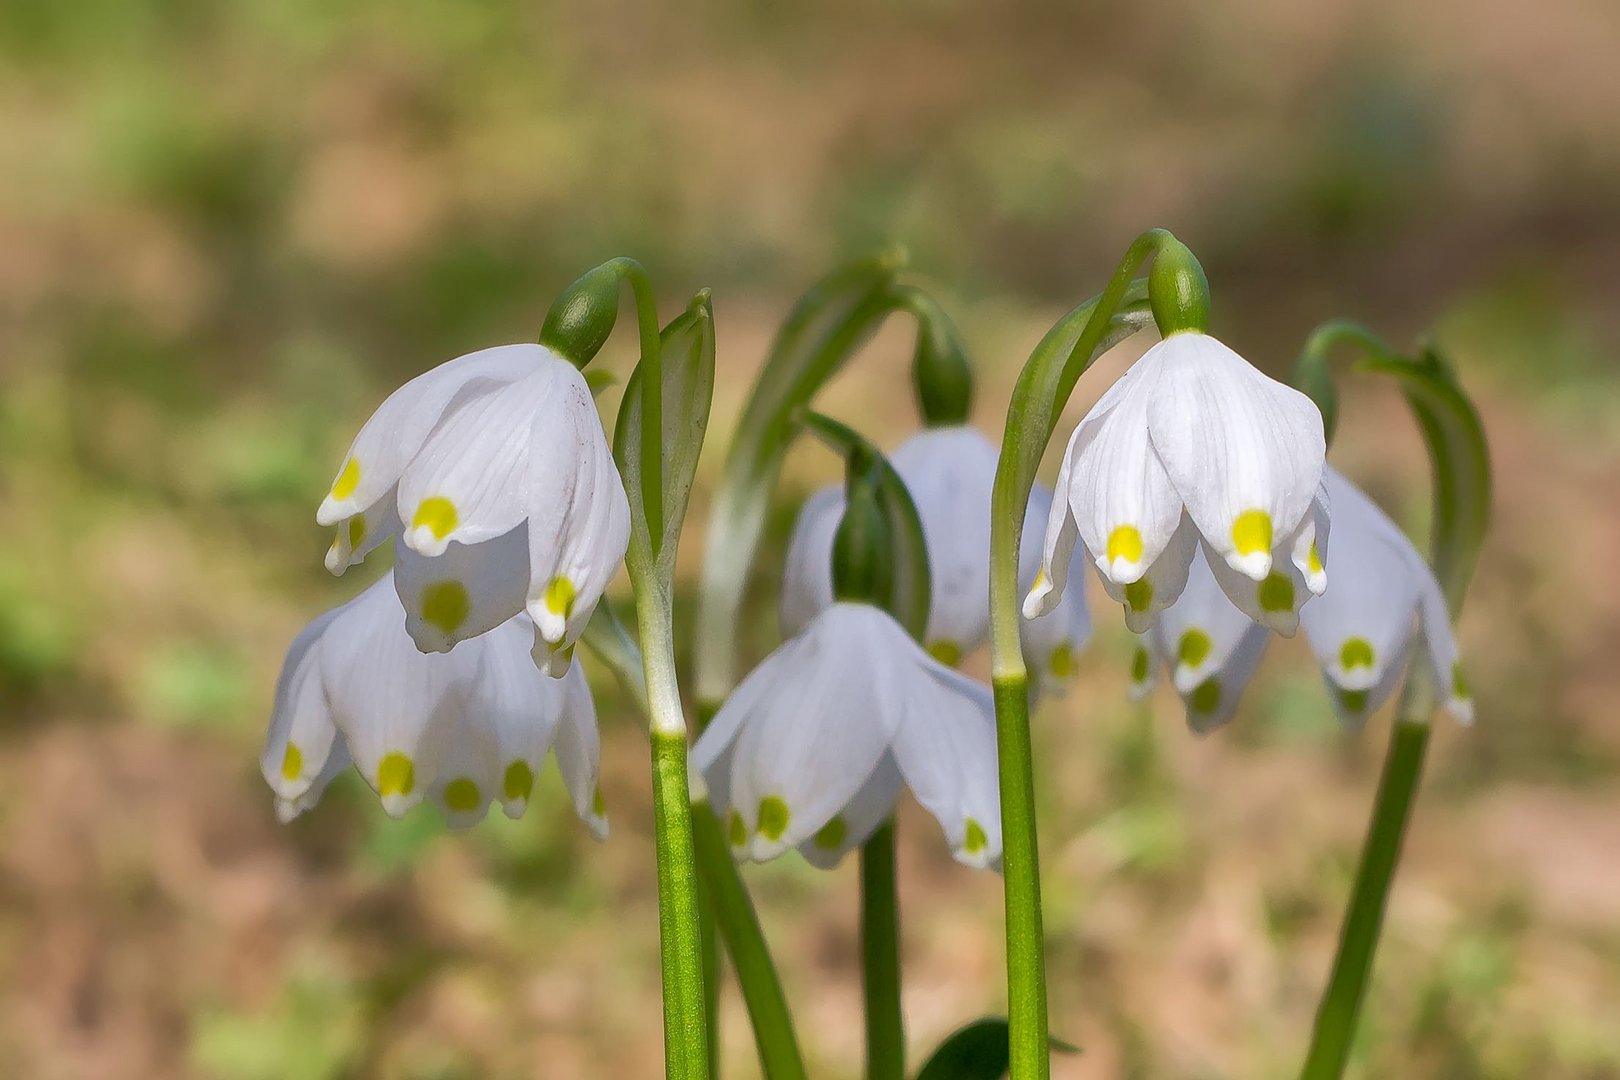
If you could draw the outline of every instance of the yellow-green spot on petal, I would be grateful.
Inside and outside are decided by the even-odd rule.
[[[286,781],[293,781],[299,779],[303,772],[303,756],[300,748],[295,744],[289,742],[285,749],[281,769],[281,774]]]
[[[790,812],[787,804],[780,796],[769,796],[761,800],[758,812],[758,824],[759,832],[771,841],[779,840],[786,831],[790,818]]]
[[[1459,700],[1467,700],[1471,698],[1471,692],[1460,663],[1454,663],[1452,670],[1452,695]]]
[[[1137,645],[1133,655],[1131,665],[1131,677],[1134,683],[1141,684],[1146,682],[1150,674],[1152,658],[1148,648],[1143,645]]]
[[[1257,591],[1258,600],[1262,610],[1272,613],[1280,613],[1290,611],[1293,606],[1295,591],[1293,583],[1287,576],[1278,572],[1272,572],[1259,585]]]
[[[349,519],[347,527],[349,546],[351,550],[358,549],[364,541],[366,533],[366,522],[364,513],[357,513]]]
[[[1369,701],[1369,690],[1358,690],[1338,689],[1338,697],[1342,708],[1348,713],[1357,715],[1365,711]]]
[[[551,613],[567,619],[571,614],[576,596],[575,586],[567,577],[558,576],[552,578],[545,588],[543,595],[544,607]]]
[[[444,540],[456,527],[459,517],[455,506],[448,498],[441,496],[431,496],[420,503],[413,518],[412,529],[427,527],[436,539]]]
[[[597,817],[605,817],[606,806],[604,797],[600,787],[598,786],[593,790],[592,808],[593,814]]]
[[[1177,655],[1178,664],[1193,668],[1200,666],[1208,659],[1213,649],[1213,641],[1208,633],[1198,628],[1189,628],[1180,636]]]
[[[1235,549],[1240,555],[1263,554],[1271,550],[1273,538],[1273,525],[1269,514],[1261,510],[1249,510],[1242,513],[1235,519],[1232,529],[1232,537]]]
[[[842,816],[834,816],[814,835],[813,842],[818,849],[826,851],[834,851],[842,845],[847,835],[847,824]]]
[[[331,497],[336,500],[345,500],[351,497],[357,489],[361,475],[361,468],[357,459],[351,457],[345,463],[333,484],[330,493]]]
[[[1324,572],[1324,567],[1317,544],[1313,541],[1309,549],[1307,557],[1307,564],[1309,571],[1312,575],[1318,575]]]
[[[1073,649],[1067,642],[1055,647],[1048,658],[1047,666],[1050,673],[1054,678],[1061,681],[1069,679],[1074,673],[1076,667]]]
[[[1110,563],[1121,558],[1133,563],[1140,561],[1144,548],[1142,535],[1137,527],[1130,525],[1121,525],[1112,530],[1106,542],[1106,555]]]
[[[934,659],[946,666],[953,667],[959,663],[963,655],[961,647],[957,643],[942,639],[930,643],[927,650]]]
[[[445,805],[454,812],[463,813],[475,811],[481,803],[481,794],[477,784],[471,779],[463,777],[452,781],[445,787],[443,797]]]
[[[503,777],[503,797],[509,801],[526,801],[530,798],[535,780],[534,771],[526,761],[518,760],[508,764]]]
[[[732,847],[741,847],[746,844],[748,837],[747,827],[739,811],[732,809],[727,816],[727,837]]]
[[[975,819],[968,817],[965,823],[965,831],[964,850],[971,855],[976,855],[985,850],[988,840],[985,830]]]
[[[1038,571],[1036,576],[1030,587],[1030,592],[1036,592],[1042,590],[1048,583],[1049,578],[1046,570],[1043,566]]]
[[[1374,651],[1370,642],[1361,637],[1351,637],[1342,642],[1339,658],[1341,668],[1348,671],[1358,667],[1371,668],[1374,664]]]
[[[1222,692],[1221,684],[1218,678],[1213,677],[1206,680],[1193,690],[1188,699],[1188,703],[1194,711],[1203,714],[1210,714],[1216,711],[1221,702]]]
[[[402,796],[409,795],[414,789],[414,765],[410,757],[400,752],[391,752],[384,756],[379,763],[377,774],[377,790],[381,796],[397,795]]]
[[[1130,610],[1140,613],[1146,612],[1151,604],[1154,592],[1152,582],[1144,577],[1125,586],[1124,591],[1126,603]]]
[[[449,580],[432,583],[425,588],[422,595],[421,614],[424,621],[436,627],[447,635],[452,635],[464,624],[470,612],[470,599],[466,588],[460,581]]]

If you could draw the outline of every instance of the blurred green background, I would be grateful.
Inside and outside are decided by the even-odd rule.
[[[1620,255],[1620,8],[1610,0],[1255,0],[1121,4],[907,2],[471,3],[458,0],[0,0],[0,1075],[22,1078],[651,1077],[659,1067],[656,937],[644,738],[610,685],[601,686],[611,841],[591,844],[551,782],[526,819],[450,836],[426,810],[392,824],[353,777],[292,828],[277,827],[254,760],[282,650],[301,623],[359,586],[325,576],[313,511],[351,434],[391,386],[473,347],[532,338],[550,297],[584,268],[622,252],[648,264],[672,314],[698,286],[714,287],[721,366],[709,476],[771,332],[795,294],[833,262],[897,240],[957,317],[983,368],[978,420],[995,435],[1017,364],[1061,310],[1095,291],[1140,228],[1170,226],[1204,257],[1223,338],[1278,374],[1316,321],[1356,315],[1401,344],[1431,332],[1450,350],[1485,413],[1500,471],[1497,526],[1461,629],[1480,708],[1475,730],[1441,729],[1392,910],[1355,1076],[1577,1080],[1620,1077]],[[1125,630],[1098,595],[1099,632],[1074,693],[1038,718],[1055,1030],[1086,1050],[1057,1064],[1060,1077],[1289,1078],[1298,1064],[1373,790],[1387,719],[1349,736],[1334,727],[1303,646],[1276,648],[1233,727],[1201,741],[1183,731],[1173,698],[1124,704]],[[907,1007],[915,1057],[964,1020],[1002,1008],[999,882],[955,867],[929,821],[903,818]],[[819,1077],[856,1077],[860,1059],[853,867],[823,875],[790,858],[749,871]],[[1387,389],[1352,388],[1334,459],[1421,534],[1427,495],[1421,447]],[[909,432],[908,327],[894,325],[832,390],[826,407],[892,446]],[[727,1074],[756,1074],[741,1004],[727,987]],[[832,474],[825,454],[796,452],[773,542],[791,521],[791,493]],[[632,345],[621,335],[599,361],[624,373]]]

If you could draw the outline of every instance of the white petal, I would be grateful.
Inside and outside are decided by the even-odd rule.
[[[412,379],[392,393],[373,414],[352,443],[330,491],[316,514],[321,525],[333,525],[372,506],[395,485],[451,402],[467,383],[475,379],[510,382],[532,373],[540,362],[554,358],[549,351],[537,345],[498,346],[461,356]]]
[[[817,618],[791,649],[781,649],[764,660],[753,677],[768,677],[777,685],[743,722],[733,754],[730,795],[749,841],[748,854],[757,861],[767,859],[814,836],[827,822],[855,797],[886,751],[902,708],[892,692],[897,668],[907,656],[900,646],[916,648],[888,615],[869,605],[837,603]]]
[[[930,567],[931,603],[925,640],[934,654],[959,656],[977,648],[988,636],[990,507],[999,451],[977,430],[964,426],[932,428],[911,437],[894,451],[891,460],[912,497],[922,524]]]
[[[1198,547],[1198,534],[1189,518],[1184,515],[1170,540],[1144,574],[1135,581],[1123,586],[1103,576],[1104,591],[1123,606],[1127,627],[1134,633],[1144,633],[1159,613],[1171,606],[1181,594],[1186,585],[1191,564]]]
[[[1081,538],[1105,580],[1121,586],[1140,580],[1169,544],[1181,519],[1181,499],[1149,441],[1149,409],[1160,393],[1160,366],[1155,352],[1163,348],[1163,342],[1152,349],[1131,368],[1111,392],[1076,429],[1066,456],[1071,467],[1065,490],[1059,487],[1059,496],[1068,498]]]
[[[994,707],[989,689],[917,652],[904,676],[905,716],[894,735],[893,756],[906,783],[920,804],[940,823],[957,861],[980,869],[991,865],[1001,856],[1001,837]]]
[[[523,611],[529,584],[527,525],[521,524],[504,535],[475,544],[451,543],[440,556],[421,556],[401,542],[396,545],[395,586],[406,616],[405,627],[421,652],[447,652],[459,642],[488,632]]]
[[[1328,549],[1331,532],[1331,500],[1325,479],[1312,502],[1310,511],[1293,534],[1288,545],[1292,562],[1310,592],[1316,596],[1323,595],[1327,586]]]
[[[1072,570],[1079,533],[1067,494],[1072,476],[1072,455],[1066,452],[1055,486],[1056,497],[1039,485],[1033,487],[1025,521],[1025,547],[1032,534],[1033,519],[1045,521],[1037,562],[1022,605],[1022,613],[1026,619],[1036,619],[1052,611],[1064,596],[1069,576]],[[1020,551],[1020,583],[1024,583],[1026,551]],[[1071,438],[1070,447],[1081,436],[1078,428]]]
[[[1153,347],[1161,354],[1162,372],[1147,415],[1154,450],[1198,528],[1217,555],[1242,574],[1258,582],[1269,575],[1277,542],[1291,535],[1307,513],[1322,476],[1325,448],[1321,415],[1308,396],[1267,377],[1215,339],[1198,333],[1179,333]]]
[[[357,565],[372,551],[397,537],[401,531],[397,510],[397,485],[391,487],[364,511],[342,519],[335,525],[333,541],[325,557],[325,566],[333,575],[340,576],[351,566]]]
[[[537,660],[549,649],[554,654],[564,654],[580,634],[624,558],[630,535],[629,503],[592,398],[582,378],[575,378],[534,426],[527,495],[529,523],[530,581],[526,607],[537,628]]]
[[[333,750],[337,734],[328,709],[315,648],[323,634],[344,609],[341,605],[318,616],[297,635],[291,644],[278,679],[266,743],[260,758],[261,774],[280,800],[295,800],[313,785]]]
[[[275,800],[275,811],[278,819],[282,824],[286,824],[313,808],[317,804],[332,781],[353,764],[343,741],[340,737],[334,744],[320,773],[303,793],[293,798],[282,798],[278,796]]]
[[[506,534],[523,521],[528,508],[525,497],[530,466],[532,434],[536,423],[557,424],[559,398],[575,386],[589,399],[589,393],[577,369],[564,361],[553,359],[525,378],[511,384],[480,380],[466,386],[404,472],[400,482],[397,502],[400,519],[406,523],[404,543],[425,556],[439,556],[450,542],[474,544]]]
[[[1222,669],[1182,696],[1186,709],[1187,724],[1195,733],[1205,734],[1228,722],[1235,713],[1243,692],[1254,673],[1269,641],[1265,627],[1253,623],[1244,634]]]
[[[798,849],[805,859],[818,868],[830,869],[836,866],[848,852],[864,844],[884,821],[893,816],[902,786],[902,779],[891,754],[884,754],[869,778],[848,804],[812,837],[800,843]]]
[[[596,839],[605,840],[610,830],[599,786],[600,747],[596,713],[588,682],[576,658],[562,681],[563,704],[553,746],[561,774],[578,816],[591,830]]]
[[[1078,653],[1088,642],[1092,633],[1092,621],[1082,579],[1073,590],[1065,590],[1055,606],[1045,614],[1025,618],[1021,627],[1022,644],[1027,666],[1035,675],[1037,685],[1044,694],[1061,694],[1066,691],[1075,673]],[[1038,484],[1033,490],[1026,514],[1023,548],[1020,555],[1020,583],[1028,590],[1039,573],[1043,552],[1039,536],[1034,530],[1049,514],[1052,495]],[[1071,553],[1069,567],[1083,579],[1086,555],[1082,551]]]
[[[1386,702],[1400,682],[1405,670],[1404,660],[1388,666],[1376,684],[1366,690],[1348,690],[1338,684],[1324,671],[1323,679],[1328,691],[1332,707],[1341,724],[1348,730],[1357,731],[1365,725],[1366,720]]]
[[[499,800],[504,813],[511,818],[520,817],[526,809],[536,780],[565,710],[565,684],[538,672],[529,655],[534,630],[526,616],[519,615],[466,645],[481,656],[478,678],[471,694],[468,709],[480,721],[488,724],[495,736],[495,757],[488,783],[488,797]]]
[[[1217,582],[1205,553],[1201,551],[1193,558],[1186,586],[1178,600],[1158,617],[1152,631],[1158,650],[1172,667],[1172,681],[1178,693],[1186,695],[1223,668],[1255,625],[1253,620],[1233,605]]]
[[[322,679],[335,723],[343,734],[360,772],[380,795],[385,810],[397,817],[416,804],[438,779],[437,759],[427,751],[428,729],[435,725],[456,725],[463,710],[464,697],[478,670],[477,656],[469,650],[425,655],[419,652],[404,629],[404,618],[389,574],[344,608],[321,636],[316,646]]]
[[[1312,648],[1329,679],[1342,690],[1355,694],[1366,693],[1383,682],[1388,671],[1403,667],[1425,579],[1434,580],[1414,548],[1398,528],[1361,490],[1331,468],[1324,481],[1334,502],[1335,520],[1326,551],[1333,570],[1326,592],[1304,608],[1300,615]]]
[[[1291,557],[1292,538],[1274,550],[1271,568],[1263,579],[1257,582],[1234,568],[1204,541],[1203,552],[1217,582],[1231,603],[1249,618],[1285,637],[1293,637],[1299,626],[1302,608],[1318,602],[1307,586],[1305,578]]]
[[[780,627],[784,638],[791,638],[799,633],[833,603],[831,562],[834,539],[845,505],[843,485],[833,484],[819,489],[803,504],[795,521],[785,555],[779,612]]]

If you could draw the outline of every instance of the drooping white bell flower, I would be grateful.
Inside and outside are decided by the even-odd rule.
[[[1078,652],[1090,639],[1093,627],[1083,583],[1066,592],[1046,613],[1021,621],[1021,638],[1026,667],[1034,676],[1034,685],[1043,693],[1056,695],[1066,692],[1076,673]],[[1039,574],[1042,554],[1040,530],[1049,516],[1053,493],[1038,483],[1032,490],[1026,513],[1020,552],[1019,579],[1025,585],[1033,584]],[[1083,565],[1079,571],[1083,582]]]
[[[400,599],[411,613],[410,632],[422,651],[442,651],[504,623],[525,607],[537,631],[533,655],[550,674],[560,677],[567,669],[569,651],[624,557],[630,530],[628,501],[588,386],[576,367],[541,345],[518,344],[487,349],[454,359],[410,381],[390,395],[360,430],[316,516],[320,524],[337,526],[326,565],[337,574],[388,539],[398,539]]]
[[[929,560],[931,600],[925,640],[930,654],[950,666],[987,640],[989,626],[990,507],[999,449],[976,430],[965,425],[929,428],[904,441],[890,459],[916,504]],[[842,483],[818,489],[802,507],[789,540],[779,613],[784,637],[796,635],[833,603],[831,564],[834,536],[846,505]],[[1044,618],[1025,625],[1024,642],[1029,662],[1047,691],[1063,689],[1074,671],[1076,654],[1089,638],[1092,624],[1082,595]],[[1033,581],[1040,556],[1038,529],[1046,517],[1052,493],[1039,486],[1031,494],[1020,565],[1023,582]]]
[[[1326,534],[1323,554],[1330,562],[1333,577],[1328,589],[1298,610],[1298,619],[1332,693],[1334,708],[1346,726],[1357,727],[1384,703],[1399,684],[1413,646],[1414,623],[1423,640],[1422,652],[1449,711],[1465,724],[1472,720],[1472,707],[1457,662],[1457,648],[1440,588],[1427,564],[1401,530],[1354,484],[1329,466],[1322,483],[1334,509],[1332,530]],[[1175,685],[1188,707],[1189,723],[1201,731],[1227,720],[1267,641],[1263,629],[1232,604],[1216,583],[1223,570],[1200,556],[1194,562],[1187,587],[1177,602],[1159,616],[1147,638],[1153,653],[1173,666]],[[1145,687],[1151,677],[1139,662],[1132,676],[1135,687]]]
[[[1110,388],[1076,428],[1068,444],[1056,489],[1059,494],[1046,527],[1041,573],[1023,604],[1027,617],[1044,613],[1063,595],[1070,555],[1078,542],[1090,554],[1109,592],[1124,602],[1133,625],[1140,630],[1180,594],[1199,538],[1218,561],[1252,583],[1266,582],[1281,551],[1305,579],[1325,588],[1325,577],[1310,567],[1310,552],[1317,524],[1311,510],[1324,466],[1325,443],[1320,413],[1307,396],[1267,377],[1213,337],[1183,330],[1154,345]]]
[[[499,801],[508,817],[521,817],[548,750],[554,753],[578,814],[599,838],[608,830],[597,785],[599,747],[594,708],[583,673],[575,661],[561,680],[542,675],[529,658],[534,629],[522,613],[448,654],[422,654],[409,638],[390,574],[353,600],[316,618],[293,640],[280,677],[260,770],[276,795],[278,815],[287,821],[315,805],[326,785],[351,762],[381,798],[384,809],[397,818],[426,797],[438,805],[453,828],[481,821],[491,801]]]
[[[1322,668],[1339,715],[1347,724],[1359,725],[1386,700],[1400,680],[1415,646],[1414,625],[1434,684],[1446,709],[1462,723],[1472,723],[1474,707],[1458,662],[1458,651],[1445,599],[1432,570],[1401,529],[1357,486],[1330,467],[1324,481],[1334,505],[1334,526],[1327,543],[1334,581],[1325,593],[1299,612],[1305,635]]]
[[[765,861],[795,846],[815,865],[829,866],[866,840],[892,814],[903,785],[938,822],[959,862],[980,868],[999,861],[1001,843],[993,702],[988,689],[931,658],[890,615],[870,604],[840,601],[824,609],[803,630],[767,657],[734,691],[693,748],[693,767],[700,771],[736,855]]]

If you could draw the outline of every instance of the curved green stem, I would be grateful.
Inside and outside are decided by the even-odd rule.
[[[1012,1080],[1044,1080],[1049,1074],[1048,1024],[1031,738],[1029,728],[1029,682],[1021,648],[1018,567],[1023,520],[1035,475],[1056,421],[1081,374],[1102,350],[1152,321],[1145,304],[1146,287],[1132,278],[1145,258],[1170,236],[1159,229],[1141,235],[1131,246],[1103,293],[1067,314],[1043,339],[1022,371],[1010,405],[992,497],[991,581],[990,592],[992,666],[1002,818],[1011,1072]]]
[[[1367,328],[1343,321],[1326,324],[1311,336],[1300,360],[1298,381],[1319,402],[1329,423],[1336,403],[1327,352],[1336,344],[1349,344],[1361,350],[1360,369],[1392,376],[1399,382],[1421,430],[1430,456],[1435,514],[1431,559],[1453,620],[1458,616],[1486,529],[1491,505],[1490,457],[1479,416],[1439,355],[1427,350],[1414,359],[1398,356]],[[1321,1000],[1301,1080],[1338,1080],[1346,1068],[1370,978],[1377,945],[1425,759],[1435,694],[1428,676],[1420,666],[1408,674],[1331,973]]]
[[[892,820],[881,826],[860,849],[860,936],[863,965],[863,994],[866,1023],[866,1080],[904,1080],[905,1041],[901,994],[900,954],[895,825]]]
[[[663,536],[663,437],[661,348],[662,338],[651,281],[644,268],[638,261],[627,257],[620,257],[609,261],[631,288],[636,307],[642,371],[640,462],[643,480],[643,509],[653,543],[653,555],[658,554]]]
[[[749,1014],[764,1076],[769,1080],[805,1080],[806,1074],[786,997],[753,905],[721,829],[705,795],[692,801],[690,810],[697,866],[704,899],[711,907],[714,924],[730,958]],[[607,666],[643,715],[651,715],[639,650],[606,604],[599,607],[581,640]]]

